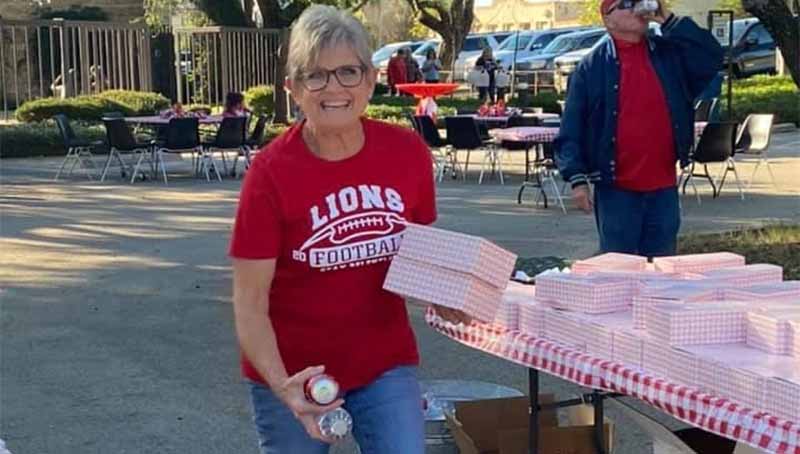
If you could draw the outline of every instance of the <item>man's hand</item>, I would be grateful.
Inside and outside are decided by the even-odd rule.
[[[280,400],[291,410],[294,415],[301,423],[310,437],[328,443],[336,441],[324,436],[320,431],[318,421],[321,416],[341,406],[345,402],[341,399],[338,399],[329,405],[325,406],[321,406],[310,402],[306,399],[304,387],[306,381],[311,378],[324,372],[324,367],[320,366],[307,368],[291,377],[279,386],[274,389],[274,391]]]
[[[443,306],[433,304],[432,307],[435,313],[440,317],[446,321],[455,324],[464,323],[462,324],[469,325],[472,321],[472,317],[471,317],[462,311],[445,307]]]
[[[659,0],[659,8],[656,13],[652,15],[651,20],[660,24],[663,24],[673,13],[664,5],[663,1]]]
[[[572,196],[575,203],[577,207],[583,211],[588,214],[593,214],[593,203],[591,199],[591,195],[588,184],[584,184],[574,187],[572,190]]]

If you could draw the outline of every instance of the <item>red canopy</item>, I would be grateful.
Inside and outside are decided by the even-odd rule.
[[[397,89],[419,98],[434,97],[441,96],[453,93],[459,86],[458,84],[448,83],[410,83],[408,84],[400,84],[396,85]]]

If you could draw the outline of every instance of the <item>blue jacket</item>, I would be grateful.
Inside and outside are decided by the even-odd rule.
[[[611,185],[615,181],[617,116],[620,70],[613,40],[607,39],[581,61],[571,79],[559,136],[555,142],[556,161],[563,178],[574,186],[590,182]],[[711,33],[698,27],[690,18],[672,18],[661,26],[662,36],[651,36],[647,38],[652,63],[664,90],[672,123],[676,157],[684,165],[688,164],[689,154],[694,142],[694,101],[722,68],[723,50]]]

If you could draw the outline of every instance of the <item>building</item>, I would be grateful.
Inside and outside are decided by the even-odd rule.
[[[509,30],[537,30],[580,25],[580,17],[584,2],[580,0],[485,0],[476,2],[475,11],[475,19],[473,23],[473,32],[485,32]]]
[[[566,27],[581,25],[581,16],[586,2],[582,0],[476,0],[474,9],[475,17],[473,28],[473,32],[486,32],[508,30],[535,30]],[[719,0],[672,0],[672,10],[678,15],[691,17],[700,25],[706,28],[708,11],[718,7]]]

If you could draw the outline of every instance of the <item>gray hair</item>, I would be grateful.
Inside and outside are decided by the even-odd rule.
[[[331,6],[315,4],[307,8],[298,18],[292,27],[287,60],[287,76],[292,80],[298,80],[304,71],[310,70],[316,63],[321,52],[326,49],[342,45],[351,47],[355,52],[362,65],[368,69],[373,69],[371,58],[372,53],[368,41],[367,33],[361,23],[348,13]]]

